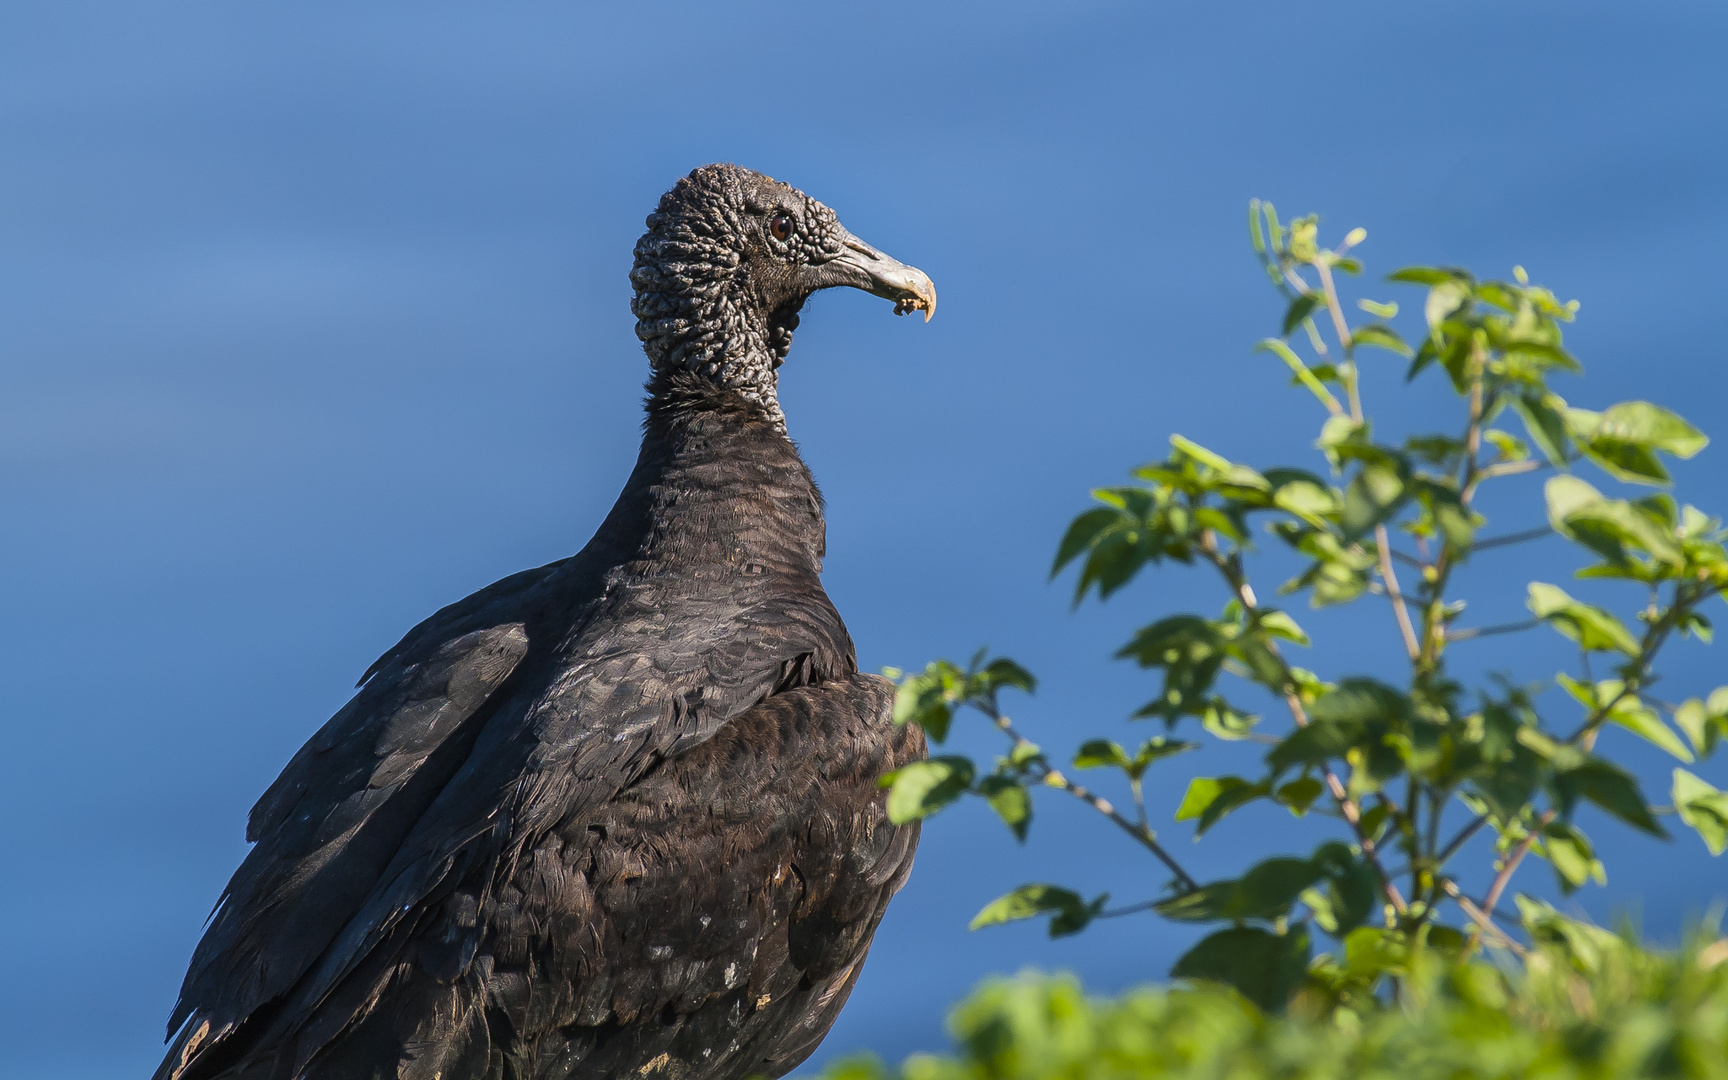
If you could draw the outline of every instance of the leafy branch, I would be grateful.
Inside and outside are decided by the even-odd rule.
[[[1071,779],[997,707],[1001,689],[1034,690],[1033,676],[1011,660],[978,654],[965,669],[941,660],[900,679],[895,722],[917,722],[940,744],[963,705],[985,714],[1010,744],[988,773],[963,755],[941,755],[884,778],[893,821],[921,819],[966,795],[984,798],[1021,840],[1032,823],[1032,788],[1066,790],[1126,832],[1172,875],[1164,895],[1114,908],[1057,884],[1026,884],[979,911],[974,927],[1047,914],[1052,935],[1078,932],[1096,919],[1148,911],[1177,922],[1224,924],[1181,957],[1173,975],[1230,982],[1255,1002],[1324,1001],[1335,1007],[1400,986],[1425,951],[1460,958],[1485,945],[1522,955],[1531,947],[1495,922],[1499,905],[1531,855],[1549,863],[1562,893],[1606,876],[1576,813],[1585,804],[1655,838],[1667,835],[1634,777],[1598,745],[1602,731],[1616,726],[1693,766],[1728,736],[1728,687],[1672,705],[1651,698],[1661,651],[1678,638],[1712,639],[1702,606],[1728,588],[1722,521],[1672,498],[1666,459],[1691,459],[1708,441],[1679,415],[1643,400],[1596,411],[1569,406],[1549,380],[1583,373],[1561,335],[1577,311],[1515,269],[1512,281],[1481,280],[1458,268],[1406,267],[1389,280],[1424,289],[1418,333],[1405,342],[1395,303],[1358,299],[1371,321],[1351,325],[1339,278],[1360,273],[1361,228],[1324,249],[1313,215],[1283,225],[1269,203],[1250,205],[1250,236],[1261,266],[1286,302],[1280,333],[1259,343],[1320,407],[1320,468],[1253,468],[1175,434],[1167,458],[1133,470],[1133,483],[1099,489],[1059,542],[1051,575],[1077,568],[1074,601],[1109,598],[1144,571],[1168,564],[1209,566],[1226,587],[1220,614],[1170,614],[1143,627],[1116,654],[1162,676],[1158,693],[1132,716],[1166,726],[1131,753],[1111,739],[1087,739],[1072,767],[1120,772],[1133,812]],[[1232,879],[1199,883],[1169,853],[1150,826],[1141,779],[1154,764],[1200,745],[1173,735],[1189,724],[1215,739],[1266,743],[1262,776],[1192,776],[1174,816],[1203,835],[1227,816],[1267,803],[1302,819],[1343,822],[1342,839],[1323,839],[1311,853],[1267,856]],[[1394,678],[1348,673],[1331,682],[1286,658],[1310,639],[1290,613],[1264,604],[1249,581],[1256,526],[1300,557],[1304,568],[1277,590],[1322,607],[1384,596],[1408,667]],[[1613,612],[1539,580],[1527,587],[1528,620],[1454,628],[1465,603],[1452,595],[1457,571],[1475,554],[1504,550],[1556,536],[1587,558],[1577,575],[1599,589],[1625,582],[1640,591],[1637,634]],[[1448,673],[1448,645],[1546,626],[1578,646],[1578,672],[1527,686],[1502,677],[1472,691]],[[1362,393],[1358,355],[1369,349],[1408,360],[1407,382],[1432,371],[1444,376],[1458,406],[1431,430],[1390,442],[1377,432]],[[1728,847],[1728,794],[1683,767],[1674,769],[1671,810],[1716,854]],[[1526,484],[1548,473],[1535,499],[1547,524],[1486,537],[1477,497],[1487,483]],[[1452,866],[1485,831],[1493,837],[1492,883],[1479,903],[1460,888]],[[1291,726],[1272,735],[1233,696],[1227,677],[1283,703]],[[1552,909],[1518,896],[1529,940],[1572,932]],[[1555,684],[1575,703],[1580,718],[1563,737],[1542,697]],[[1603,492],[1578,475],[1586,467],[1651,494]],[[1342,952],[1312,954],[1320,934],[1337,940]],[[1607,679],[1591,671],[1596,654],[1614,663]]]

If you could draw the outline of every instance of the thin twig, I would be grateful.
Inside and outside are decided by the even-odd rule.
[[[1381,522],[1374,530],[1378,554],[1379,571],[1393,605],[1394,613],[1410,659],[1414,662],[1420,658],[1421,648],[1407,609],[1391,559],[1391,546],[1386,525]]]
[[[1068,792],[1107,817],[1145,847],[1175,875],[1184,892],[1192,891],[1198,887],[1197,882],[1169,854],[1157,840],[1152,830],[1143,823],[1137,823],[1121,815],[1108,800],[1071,781],[1059,770],[1051,767],[1039,757],[1031,763],[1038,771],[1037,780],[1043,784]],[[1015,730],[1009,718],[998,713],[990,713],[991,718],[995,725],[1011,739],[1016,747],[1034,745]]]
[[[1541,626],[1543,619],[1530,619],[1512,623],[1497,624],[1476,628],[1465,628],[1455,631],[1446,631],[1446,638],[1450,643],[1503,634],[1521,632]]]
[[[1476,484],[1492,479],[1526,473],[1549,467],[1549,462],[1526,459],[1519,461],[1498,463],[1482,467],[1476,477]]]
[[[1477,817],[1462,829],[1436,856],[1436,869],[1442,867],[1487,823],[1488,819],[1485,814]]]
[[[1426,564],[1422,559],[1399,550],[1394,549],[1389,552],[1393,559],[1403,563],[1419,571],[1425,568]]]
[[[1479,928],[1485,931],[1502,945],[1520,957],[1527,955],[1527,949],[1494,924],[1491,918],[1477,905],[1462,893],[1454,882],[1446,880],[1443,886],[1444,890]]]
[[[1486,909],[1493,910],[1522,860],[1533,845],[1540,831],[1556,817],[1556,812],[1551,809],[1541,815],[1535,828],[1531,829],[1504,863],[1493,881],[1482,906]]]
[[[1155,908],[1160,901],[1150,900],[1118,908],[1101,911],[1093,918],[1114,918],[1134,914]]]
[[[1353,359],[1353,340],[1343,314],[1329,265],[1323,261],[1316,259],[1312,263],[1320,279],[1323,293],[1341,349],[1343,362],[1339,371],[1347,393],[1352,421],[1357,424],[1363,423],[1363,412],[1360,398],[1359,381]]]
[[[1375,874],[1387,900],[1399,915],[1406,913],[1407,904],[1380,861],[1377,846],[1362,827],[1360,809],[1328,762],[1322,764],[1325,784],[1340,812],[1356,836],[1365,862]],[[1199,549],[1225,579],[1249,620],[1259,617],[1256,599],[1251,588],[1242,576],[1219,551],[1214,531],[1202,530]],[[1296,688],[1294,677],[1276,642],[1268,638],[1265,645],[1280,667],[1283,681],[1282,695],[1297,727],[1306,727],[1310,721]]]
[[[1537,528],[1476,541],[1472,546],[1474,551],[1481,551],[1540,539],[1554,534],[1553,528],[1545,527]]]
[[[1596,731],[1626,697],[1636,697],[1652,679],[1649,675],[1649,669],[1666,638],[1679,624],[1679,617],[1721,590],[1712,585],[1692,594],[1683,583],[1676,586],[1673,602],[1663,615],[1651,622],[1640,642],[1639,651],[1618,693],[1605,703],[1601,703],[1587,717],[1584,723],[1566,740],[1570,745],[1584,741],[1588,750]]]

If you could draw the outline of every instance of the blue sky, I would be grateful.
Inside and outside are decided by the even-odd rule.
[[[1324,214],[1326,236],[1363,224],[1371,274],[1414,262],[1452,262],[1503,276],[1514,262],[1584,308],[1569,341],[1591,372],[1564,393],[1586,406],[1646,395],[1713,429],[1725,395],[1718,264],[1728,238],[1728,107],[1720,62],[1728,15],[1707,4],[989,4],[892,9],[784,4],[36,3],[0,9],[0,729],[0,950],[0,1077],[96,1078],[145,1073],[203,918],[242,853],[245,810],[377,654],[426,613],[506,573],[575,551],[604,514],[634,459],[644,365],[628,310],[630,250],[657,195],[695,164],[730,159],[788,180],[835,207],[852,232],[932,275],[943,302],[928,327],[858,293],[816,298],[781,380],[788,420],[830,501],[828,584],[870,668],[968,654],[980,643],[1017,656],[1044,679],[1016,718],[1054,749],[1124,726],[1152,682],[1108,655],[1138,623],[1223,599],[1200,575],[1168,570],[1071,615],[1066,585],[1044,583],[1055,541],[1089,489],[1162,452],[1173,429],[1251,464],[1299,458],[1317,417],[1249,348],[1282,313],[1249,256],[1241,222],[1250,196]],[[963,924],[981,904],[1023,880],[1054,880],[1132,900],[1164,882],[1135,850],[1075,809],[1048,799],[1024,849],[977,806],[935,820],[851,1004],[816,1059],[868,1046],[891,1056],[942,1044],[942,1009],[981,975],[1032,964],[1075,968],[1102,990],[1160,977],[1193,934],[1146,917],[1051,944],[1034,925],[968,935]],[[1689,833],[1656,848],[1586,817],[1609,861],[1610,884],[1578,898],[1597,917],[1634,907],[1659,937],[1722,891],[1723,870]],[[1181,825],[1164,828],[1199,875],[1224,876],[1278,845],[1309,847],[1320,834],[1266,814],[1230,821],[1192,848]],[[1309,661],[1329,675],[1395,660],[1385,611],[1366,607],[1309,620],[1334,638]],[[1509,596],[1480,605],[1480,622],[1515,613],[1527,577],[1564,575],[1560,544],[1475,561],[1465,584]],[[1547,677],[1567,660],[1555,642],[1528,634],[1459,657],[1463,669]],[[1394,431],[1434,394],[1390,365],[1368,371],[1368,396]],[[1728,498],[1715,447],[1679,471],[1682,495],[1721,512]],[[1718,655],[1691,645],[1673,656],[1670,697],[1723,682]],[[1211,748],[1166,776],[1247,766]],[[1661,798],[1663,761],[1630,749]],[[1152,792],[1165,814],[1180,796],[1179,778]],[[1506,502],[1508,529],[1534,517]]]

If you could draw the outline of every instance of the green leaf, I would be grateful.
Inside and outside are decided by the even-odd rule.
[[[1674,413],[1648,402],[1634,401],[1618,404],[1601,413],[1578,409],[1566,409],[1565,421],[1571,436],[1583,451],[1613,476],[1626,482],[1666,484],[1670,477],[1655,453],[1660,450],[1685,459],[1695,455],[1708,441],[1700,432]]]
[[[1500,461],[1508,462],[1526,460],[1529,455],[1529,449],[1525,443],[1508,432],[1496,429],[1489,429],[1483,432],[1483,437],[1497,448]]]
[[[1692,698],[1683,702],[1674,709],[1673,717],[1676,725],[1684,733],[1695,750],[1701,755],[1711,753],[1719,736],[1710,721],[1703,700]]]
[[[1231,903],[1230,917],[1271,920],[1285,917],[1300,894],[1322,878],[1322,869],[1310,860],[1287,857],[1277,857],[1264,860],[1253,867],[1238,881]]]
[[[1562,946],[1576,965],[1588,973],[1599,971],[1604,958],[1620,948],[1623,943],[1619,937],[1606,929],[1566,917],[1545,902],[1519,894],[1515,899],[1524,925],[1533,940]]]
[[[904,677],[897,688],[893,714],[893,723],[898,727],[909,722],[916,723],[937,743],[944,742],[951,723],[954,709],[965,697],[966,676],[953,664],[944,660],[930,662],[923,672]]]
[[[1276,252],[1283,252],[1285,245],[1285,233],[1279,222],[1275,209],[1271,202],[1261,200],[1259,204],[1261,210],[1265,217],[1270,249]]]
[[[1356,540],[1393,516],[1403,503],[1408,494],[1405,482],[1397,470],[1383,464],[1369,463],[1364,465],[1346,487],[1341,522],[1343,538],[1346,543]]]
[[[1251,919],[1272,920],[1284,918],[1300,895],[1323,876],[1324,868],[1309,859],[1279,857],[1265,860],[1251,868],[1240,880],[1214,882],[1154,905],[1155,910],[1174,921],[1201,922],[1228,918],[1236,920]]]
[[[1257,715],[1242,713],[1232,708],[1221,698],[1214,697],[1201,709],[1200,718],[1204,729],[1215,737],[1229,741],[1238,741],[1249,737],[1258,721]]]
[[[1097,739],[1088,741],[1080,747],[1073,761],[1075,768],[1118,767],[1134,779],[1138,779],[1151,764],[1163,758],[1197,748],[1197,743],[1158,736],[1145,741],[1131,758],[1120,745],[1108,740]]]
[[[1389,281],[1428,285],[1433,285],[1451,282],[1468,282],[1472,280],[1467,272],[1451,268],[1437,268],[1413,266],[1400,269],[1387,276]]]
[[[1399,310],[1399,306],[1396,302],[1382,303],[1363,298],[1357,300],[1357,306],[1362,310],[1381,319],[1388,319],[1395,318]]]
[[[1036,680],[1032,674],[1013,660],[1006,658],[997,658],[974,675],[970,689],[973,694],[993,695],[1002,688],[1013,688],[1028,694],[1035,692]]]
[[[1072,763],[1078,769],[1088,769],[1102,767],[1118,767],[1126,769],[1132,764],[1132,760],[1120,745],[1110,740],[1094,739],[1083,744],[1076,753]]]
[[[1636,657],[1640,651],[1639,641],[1615,616],[1603,609],[1578,601],[1556,586],[1533,581],[1528,588],[1527,606],[1534,615],[1550,623],[1563,635],[1579,643],[1584,649],[1594,651],[1618,651],[1630,657]]]
[[[1118,658],[1133,658],[1144,668],[1163,668],[1165,672],[1163,692],[1159,700],[1149,704],[1139,715],[1156,715],[1171,719],[1186,715],[1200,715],[1206,707],[1213,683],[1225,659],[1232,654],[1232,643],[1221,627],[1197,615],[1184,614],[1167,617],[1137,631],[1135,637],[1116,654]]]
[[[1292,617],[1278,609],[1262,609],[1259,618],[1259,626],[1269,635],[1306,647],[1310,645],[1310,639]]]
[[[1468,301],[1472,291],[1465,283],[1455,280],[1444,280],[1431,285],[1424,307],[1425,317],[1432,332],[1437,332],[1442,323]]]
[[[1228,813],[1239,807],[1269,794],[1271,789],[1266,782],[1252,783],[1236,776],[1213,777],[1196,777],[1191,780],[1175,816],[1176,821],[1198,819],[1196,835],[1202,835]]]
[[[1179,922],[1210,922],[1230,917],[1232,902],[1236,892],[1237,882],[1230,880],[1209,883],[1153,905],[1154,909],[1163,917]]]
[[[1327,518],[1339,512],[1341,503],[1330,487],[1318,478],[1298,470],[1267,470],[1267,479],[1274,485],[1273,498],[1274,505],[1300,518],[1309,524],[1321,529],[1327,528]]]
[[[1137,750],[1133,760],[1133,768],[1136,776],[1151,764],[1164,758],[1199,748],[1199,744],[1194,742],[1158,736],[1146,740]]]
[[[1560,474],[1549,479],[1544,486],[1545,503],[1550,526],[1558,532],[1569,535],[1565,521],[1580,509],[1604,500],[1604,496],[1594,487],[1580,478],[1570,474]]]
[[[985,906],[971,921],[968,929],[975,930],[987,926],[1022,920],[1046,913],[1053,913],[1049,934],[1053,938],[1075,933],[1082,929],[1102,910],[1107,894],[1088,903],[1071,890],[1048,884],[1028,884],[1020,887]]]
[[[979,792],[1019,841],[1024,842],[1030,825],[1033,811],[1030,794],[1017,778],[1006,776],[990,776],[979,783]]]
[[[1285,342],[1277,338],[1266,338],[1256,345],[1256,351],[1271,352],[1282,360],[1302,384],[1335,416],[1343,412],[1342,407],[1334,396],[1325,387],[1315,373],[1289,347]]]
[[[1700,756],[1706,756],[1713,752],[1719,741],[1728,736],[1728,687],[1721,687],[1714,691],[1707,700],[1692,698],[1681,703],[1674,711],[1674,722],[1685,734]]]
[[[1364,926],[1350,932],[1344,939],[1345,967],[1348,972],[1372,984],[1384,975],[1402,973],[1408,964],[1409,946],[1406,937],[1398,931]]]
[[[1609,713],[1608,719],[1662,749],[1679,760],[1690,763],[1695,758],[1678,734],[1666,725],[1655,711],[1635,698],[1626,698]]]
[[[1329,759],[1346,757],[1351,750],[1359,748],[1371,752],[1381,747],[1383,734],[1391,724],[1401,721],[1409,712],[1408,698],[1374,679],[1346,679],[1309,708],[1310,723],[1294,731],[1268,752],[1266,760],[1274,775],[1296,765],[1313,765]]]
[[[1290,305],[1283,321],[1281,336],[1288,337],[1314,310],[1321,303],[1322,297],[1314,292],[1306,292],[1297,296]]]
[[[1626,546],[1648,553],[1659,561],[1675,567],[1685,566],[1685,555],[1673,524],[1660,512],[1657,504],[1642,500],[1640,504],[1607,498],[1586,482],[1574,476],[1564,475],[1551,478],[1544,487],[1550,523],[1558,532],[1590,548],[1616,564],[1627,562]]]
[[[1171,977],[1219,982],[1232,987],[1264,1011],[1279,1012],[1303,979],[1309,959],[1310,945],[1307,931],[1299,926],[1282,936],[1254,927],[1238,927],[1220,931],[1203,939],[1179,959],[1171,970]]]
[[[1053,579],[1065,565],[1094,545],[1104,532],[1121,521],[1123,517],[1121,510],[1110,507],[1099,507],[1087,511],[1076,517],[1063,537],[1049,576]]]
[[[1232,469],[1232,464],[1229,460],[1202,446],[1178,434],[1172,434],[1169,438],[1171,445],[1179,452],[1199,463],[1222,472]]]
[[[1633,443],[1664,451],[1682,459],[1691,459],[1709,443],[1708,438],[1678,415],[1660,406],[1645,401],[1631,401],[1615,405],[1601,413],[1595,435]]]
[[[1450,468],[1453,462],[1461,458],[1467,447],[1463,440],[1452,436],[1437,434],[1409,436],[1405,441],[1406,451],[1433,465]]]
[[[1713,855],[1720,855],[1728,844],[1728,792],[1721,791],[1686,770],[1677,768],[1673,770],[1672,800],[1682,821],[1695,830]]]
[[[1378,839],[1382,828],[1390,815],[1390,810],[1387,802],[1381,801],[1365,812],[1360,818],[1360,829],[1363,835],[1372,839]]]
[[[1342,446],[1355,443],[1366,443],[1369,435],[1369,424],[1356,422],[1347,416],[1333,416],[1323,423],[1317,444],[1322,450],[1333,451]]]
[[[890,821],[897,825],[921,819],[959,798],[969,788],[974,772],[973,763],[965,757],[946,755],[906,765],[896,772],[889,794],[886,808]]]
[[[1564,411],[1566,407],[1564,400],[1555,394],[1528,390],[1511,401],[1524,423],[1528,434],[1551,464],[1562,465],[1569,461],[1568,448],[1570,444],[1567,434]]]
[[[1630,483],[1665,485],[1671,482],[1671,476],[1653,451],[1644,446],[1603,438],[1577,439],[1573,441],[1588,458],[1616,479]]]
[[[1347,934],[1370,918],[1381,906],[1378,879],[1373,869],[1347,845],[1336,840],[1319,846],[1311,860],[1324,871],[1325,888],[1310,891],[1319,895],[1311,899],[1306,893],[1304,899],[1320,920],[1322,909],[1314,903],[1314,899],[1324,900],[1325,918],[1321,925],[1328,933]]]
[[[1014,768],[1023,769],[1033,761],[1043,756],[1041,749],[1038,745],[1022,738],[1015,743],[1008,755],[1009,762]]]
[[[1689,763],[1693,761],[1693,755],[1678,735],[1664,723],[1659,715],[1635,695],[1622,695],[1624,684],[1619,680],[1603,680],[1593,685],[1581,683],[1561,673],[1556,680],[1573,697],[1592,711],[1615,702],[1607,715],[1607,720],[1628,730],[1679,759]]]
[[[1555,821],[1544,827],[1542,843],[1539,853],[1546,857],[1555,870],[1562,893],[1569,895],[1588,881],[1593,880],[1598,884],[1606,884],[1605,870],[1585,835],[1567,823]]]
[[[1576,767],[1560,772],[1554,782],[1568,808],[1580,795],[1613,816],[1647,833],[1666,839],[1668,834],[1652,815],[1634,779],[1622,769],[1600,758],[1591,757]]]
[[[1312,721],[1328,723],[1364,723],[1377,719],[1394,719],[1403,717],[1409,710],[1409,700],[1404,694],[1385,684],[1372,679],[1357,677],[1344,679],[1337,686],[1314,703],[1309,712]]]
[[[1351,332],[1354,344],[1358,347],[1367,346],[1387,350],[1405,358],[1414,357],[1414,352],[1392,328],[1383,324],[1375,323],[1354,328]]]
[[[1296,817],[1304,816],[1306,812],[1323,791],[1323,784],[1317,778],[1303,777],[1278,787],[1274,796],[1277,801],[1291,810]]]
[[[1455,554],[1461,557],[1471,549],[1478,520],[1462,502],[1458,492],[1451,487],[1449,482],[1443,483],[1418,477],[1413,485],[1435,528]]]

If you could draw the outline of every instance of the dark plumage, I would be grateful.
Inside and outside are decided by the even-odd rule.
[[[887,903],[909,874],[918,829],[888,824],[875,778],[925,752],[920,734],[891,724],[892,685],[858,670],[852,641],[818,580],[826,541],[821,497],[785,431],[774,386],[803,302],[817,288],[852,285],[930,313],[936,300],[927,278],[851,238],[827,208],[780,182],[730,165],[697,169],[663,198],[636,250],[634,313],[652,368],[640,459],[610,514],[578,555],[501,580],[423,621],[369,669],[355,698],[312,737],[253,808],[247,830],[255,846],[233,877],[193,958],[169,1026],[173,1043],[156,1080],[318,1080],[604,1077],[732,1078],[788,1072],[814,1050],[845,1002]]]

